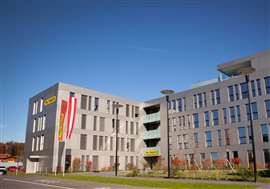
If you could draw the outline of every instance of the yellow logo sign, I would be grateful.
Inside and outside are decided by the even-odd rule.
[[[56,100],[56,96],[52,96],[50,97],[46,99],[45,98],[44,105],[47,106],[54,103]]]
[[[160,153],[158,149],[149,149],[144,151],[144,156],[159,156],[160,154]]]

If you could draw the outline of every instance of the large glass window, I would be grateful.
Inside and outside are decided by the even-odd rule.
[[[248,94],[249,96],[248,91],[248,84],[246,83],[242,83],[241,86],[241,91],[242,99],[244,99],[248,98]]]
[[[198,94],[199,108],[203,107],[203,98],[202,93],[200,93]]]
[[[81,109],[85,109],[86,111],[87,105],[87,96],[85,95],[81,95]]]
[[[256,97],[256,89],[255,82],[253,79],[251,82],[251,86],[252,96],[255,97]]]
[[[81,117],[81,129],[86,129],[86,114],[82,114]]]
[[[262,141],[264,142],[269,142],[269,131],[268,124],[261,124]]]
[[[178,103],[178,111],[181,112],[183,111],[182,104],[182,98],[178,98],[180,99],[177,99]]]
[[[213,90],[211,90],[211,97],[212,105],[215,105],[215,94]]]
[[[216,100],[216,104],[220,104],[221,102],[220,91],[221,90],[217,89],[215,91]]]
[[[218,126],[219,124],[219,119],[218,110],[213,110],[212,112],[213,124],[214,126]]]
[[[265,168],[269,168],[270,166],[270,149],[264,149],[264,156],[265,164]]]
[[[230,115],[231,123],[235,123],[236,121],[235,108],[233,107],[228,108],[230,109]]]
[[[229,99],[231,102],[234,101],[234,91],[233,86],[229,86],[228,89],[228,93]]]
[[[246,128],[244,127],[239,127],[238,129],[239,139],[239,143],[242,144],[246,144]]]
[[[87,135],[85,134],[81,134],[80,137],[80,149],[82,150],[86,150],[87,139]]]
[[[206,143],[206,147],[212,147],[212,135],[211,131],[206,131],[205,134]]]
[[[193,103],[195,110],[198,106],[197,105],[197,95],[193,95]]]
[[[230,140],[229,129],[225,129],[224,131],[225,135],[225,145],[230,145]]]
[[[96,97],[94,103],[94,111],[98,111],[99,107],[99,98]]]
[[[193,114],[193,122],[194,128],[199,128],[199,117],[198,113],[194,113],[196,114]]]
[[[241,99],[239,97],[239,85],[237,84],[235,84],[235,96],[236,100],[237,100]]]
[[[228,117],[227,112],[227,108],[223,108],[223,123],[226,124],[228,123]]]
[[[255,102],[251,103],[251,107],[253,120],[258,120],[258,113],[257,104],[258,103]]]
[[[209,119],[209,112],[207,111],[208,112],[204,112],[205,126],[205,127],[209,127],[210,126]]]
[[[269,119],[270,116],[270,100],[266,100],[265,102],[266,114]]]
[[[264,78],[265,82],[265,88],[266,94],[270,94],[270,77],[266,77]]]
[[[220,157],[219,153],[217,152],[211,152],[211,159],[214,161],[219,159]]]
[[[241,115],[240,106],[238,104],[236,107],[237,114],[237,118],[238,122],[241,122]]]
[[[204,104],[205,108],[207,105],[207,97],[206,92],[203,93]]]

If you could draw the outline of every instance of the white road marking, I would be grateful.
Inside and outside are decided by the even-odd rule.
[[[2,180],[11,181],[18,182],[30,184],[44,186],[57,188],[66,189],[76,189],[74,188],[66,187],[62,186],[52,185],[39,183],[27,181],[18,180],[16,179],[11,179],[5,178]]]

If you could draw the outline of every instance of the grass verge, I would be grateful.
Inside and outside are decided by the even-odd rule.
[[[256,188],[256,186],[248,183],[238,184],[220,184],[210,183],[186,182],[171,181],[155,180],[138,179],[124,178],[105,177],[99,176],[91,176],[67,175],[63,177],[59,175],[53,178],[57,178],[66,179],[81,181],[85,181],[111,184],[124,185],[141,187],[156,188],[178,189],[232,189],[252,189]]]

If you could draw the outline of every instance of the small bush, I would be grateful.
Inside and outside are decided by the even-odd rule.
[[[270,169],[266,170],[263,170],[258,172],[258,175],[262,177],[270,177]]]

